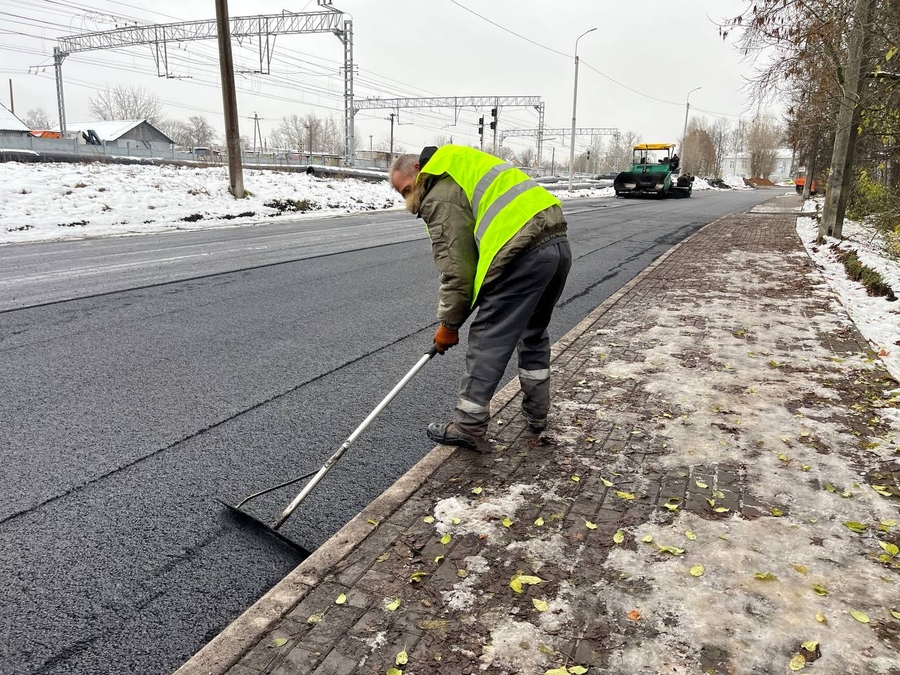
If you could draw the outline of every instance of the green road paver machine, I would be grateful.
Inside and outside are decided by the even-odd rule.
[[[624,197],[630,195],[651,194],[663,199],[669,195],[689,197],[692,193],[693,176],[681,173],[679,156],[674,152],[675,145],[667,143],[650,144],[646,143],[633,146],[633,160],[630,170],[619,173],[614,181],[615,195]]]

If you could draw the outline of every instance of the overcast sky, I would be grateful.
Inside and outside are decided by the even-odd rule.
[[[478,96],[540,96],[545,103],[547,128],[571,126],[575,39],[590,28],[598,28],[579,40],[578,127],[613,127],[640,135],[647,142],[675,141],[681,136],[687,92],[702,86],[690,96],[692,114],[725,118],[734,122],[753,113],[744,91],[744,77],[753,70],[730,41],[719,38],[717,24],[724,17],[737,15],[747,3],[742,0],[701,0],[624,2],[615,0],[334,0],[334,5],[353,19],[355,61],[358,67],[355,97]],[[16,113],[40,106],[56,121],[56,99],[51,56],[56,37],[86,31],[111,29],[126,22],[155,23],[214,18],[213,0],[129,0],[0,0],[0,77],[13,80]],[[183,79],[158,78],[150,46],[73,54],[63,64],[68,121],[89,120],[88,99],[107,84],[140,85],[158,94],[168,117],[206,116],[220,132],[223,128],[215,41],[169,45],[170,72]],[[297,35],[277,37],[271,76],[238,75],[241,133],[252,137],[254,112],[265,137],[284,115],[313,113],[343,121],[343,46],[334,35]],[[442,136],[465,144],[478,144],[477,118],[490,110],[414,109],[400,111],[395,142],[412,152]],[[287,3],[283,0],[229,0],[231,16],[317,10],[316,0]],[[388,110],[363,110],[355,117],[362,149],[378,145],[389,137]],[[509,107],[501,109],[500,129],[537,127],[538,117],[533,109]],[[258,43],[235,45],[236,69],[259,69]],[[534,142],[510,137],[505,143],[517,151]],[[9,104],[8,86],[1,86],[0,101]],[[546,153],[554,144],[564,154],[561,138],[548,143]],[[578,145],[587,146],[589,138],[578,138]]]

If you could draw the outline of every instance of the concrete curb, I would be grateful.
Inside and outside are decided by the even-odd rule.
[[[223,675],[242,658],[244,654],[268,634],[329,572],[334,565],[345,557],[374,531],[369,519],[381,522],[397,510],[444,462],[457,448],[438,445],[320,547],[309,557],[178,669],[174,675]],[[679,249],[708,227],[736,214],[732,213],[709,223],[664,253],[600,305],[551,347],[551,363],[557,359],[625,295]],[[501,389],[491,401],[491,414],[495,415],[511,402],[520,391],[518,379],[514,379]]]

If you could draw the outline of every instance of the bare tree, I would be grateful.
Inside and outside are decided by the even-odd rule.
[[[534,148],[529,146],[523,150],[518,154],[518,158],[520,162],[523,167],[533,167],[535,163],[536,159],[536,152]]]
[[[200,116],[191,116],[188,120],[187,125],[191,140],[191,145],[198,146],[208,147],[214,143],[217,137],[216,131],[204,117]]]
[[[724,158],[728,153],[731,135],[731,124],[726,118],[720,118],[711,127],[707,129],[714,149],[715,155],[714,168],[713,173],[715,177],[721,177]]]
[[[174,141],[175,145],[182,146],[191,146],[191,141],[190,130],[188,126],[184,121],[175,119],[164,119],[157,124],[161,131]]]
[[[108,86],[89,99],[89,111],[100,120],[145,120],[156,125],[163,117],[161,103],[156,95],[142,87],[118,85],[112,87]]]
[[[28,111],[22,121],[32,130],[47,130],[51,128],[51,123],[48,114],[41,108],[36,108],[28,110]]]
[[[282,149],[290,149],[298,152],[302,152],[306,146],[306,132],[303,120],[298,115],[294,114],[288,116],[284,116],[276,129],[272,132],[271,137],[273,145]]]
[[[776,162],[777,150],[780,141],[783,136],[783,132],[771,118],[761,116],[754,119],[747,131],[747,145],[750,158],[750,167],[751,173],[754,177],[767,178],[774,170]]]

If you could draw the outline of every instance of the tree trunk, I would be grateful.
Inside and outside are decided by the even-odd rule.
[[[849,169],[852,165],[858,122],[858,111],[863,82],[864,57],[870,31],[869,22],[876,0],[856,0],[847,59],[841,91],[840,107],[836,127],[836,134],[830,169],[824,212],[819,227],[819,240],[826,235],[840,238],[842,233],[843,213],[852,175]]]
[[[813,141],[813,148],[807,162],[807,168],[802,195],[804,201],[809,200],[811,193],[811,189],[818,167],[818,158],[820,147],[820,139],[817,127]]]

